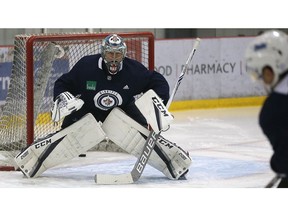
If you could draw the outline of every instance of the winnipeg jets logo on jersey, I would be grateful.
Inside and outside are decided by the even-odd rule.
[[[122,105],[123,100],[120,94],[114,91],[110,90],[102,90],[96,94],[94,98],[94,102],[96,107],[102,110],[108,110],[114,107]]]

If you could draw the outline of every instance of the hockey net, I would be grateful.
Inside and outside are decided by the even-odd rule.
[[[12,170],[16,167],[14,163],[14,157],[24,148],[31,144],[36,140],[44,137],[59,130],[61,125],[61,121],[58,125],[53,124],[50,115],[50,111],[53,101],[53,91],[54,83],[63,73],[67,73],[79,59],[85,56],[99,53],[102,40],[111,33],[74,33],[72,34],[50,34],[28,35],[16,35],[14,42],[14,54],[12,70],[9,88],[4,106],[0,109],[0,134],[1,138],[0,145],[0,170]],[[145,66],[150,69],[154,69],[154,37],[152,33],[148,32],[138,32],[134,33],[116,33],[123,37],[127,45],[127,57],[138,60]],[[113,146],[102,143],[97,150],[109,150],[113,151]]]

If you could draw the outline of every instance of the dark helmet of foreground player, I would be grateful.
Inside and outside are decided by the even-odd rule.
[[[101,47],[101,54],[107,67],[109,73],[113,75],[117,74],[117,73],[121,68],[125,57],[127,52],[127,47],[125,43],[121,37],[116,34],[114,34],[107,36],[103,41]]]

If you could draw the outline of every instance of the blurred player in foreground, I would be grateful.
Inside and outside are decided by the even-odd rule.
[[[262,82],[268,92],[268,96],[263,105],[259,117],[259,123],[262,130],[270,142],[273,148],[273,154],[270,161],[271,168],[281,179],[280,183],[277,187],[282,188],[288,188],[288,36],[284,32],[277,30],[270,30],[256,37],[249,45],[246,50],[245,57],[247,72],[255,79]]]

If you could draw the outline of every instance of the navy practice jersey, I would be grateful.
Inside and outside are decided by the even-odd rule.
[[[272,92],[268,96],[264,103],[260,112],[259,118],[259,122],[262,130],[269,140],[273,148],[273,154],[270,161],[271,168],[277,173],[285,173],[288,177],[288,72],[286,72],[281,75],[279,79],[279,83],[274,87]]]
[[[274,152],[270,162],[272,168],[275,172],[280,173],[284,173],[288,176],[288,95],[280,94],[273,91],[267,98],[261,110],[259,118],[260,125],[264,133],[269,140],[273,148]]]
[[[154,71],[150,71],[143,65],[137,61],[127,58],[124,59],[122,68],[116,75],[112,75],[107,71],[105,63],[100,54],[82,57],[69,72],[64,74],[55,82],[54,91],[54,99],[62,92],[67,91],[71,93],[75,96],[80,95],[80,97],[84,102],[84,104],[80,110],[66,117],[62,126],[67,125],[65,127],[76,121],[88,112],[92,114],[99,121],[103,122],[113,107],[119,107],[123,110],[130,116],[143,125],[143,117],[139,117],[139,112],[135,107],[134,102],[134,96],[147,91],[152,88],[163,101],[165,105],[169,98],[169,86],[165,78],[159,73]]]

